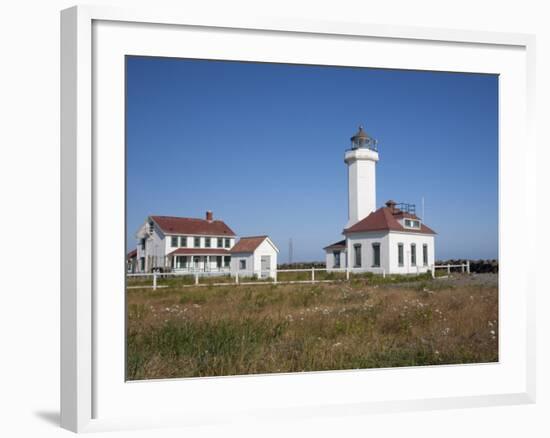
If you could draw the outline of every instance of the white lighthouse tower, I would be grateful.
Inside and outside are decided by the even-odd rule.
[[[358,131],[351,139],[351,149],[345,152],[345,161],[348,167],[348,221],[346,228],[350,227],[367,216],[376,209],[376,163],[379,159],[377,148],[377,141],[371,137],[364,131],[361,125]]]

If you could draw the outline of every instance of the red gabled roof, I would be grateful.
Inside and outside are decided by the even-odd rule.
[[[268,236],[251,236],[249,237],[243,237],[231,248],[230,253],[250,253],[254,251]]]
[[[229,254],[229,250],[220,248],[179,248],[168,254],[169,256],[176,255],[225,255]]]
[[[127,259],[129,259],[137,257],[137,249],[135,249],[131,250],[131,251],[127,253]]]
[[[217,220],[209,221],[204,219],[192,218],[161,216],[151,216],[151,218],[160,228],[165,234],[178,234],[201,235],[226,236],[235,236],[235,234],[223,221]]]
[[[381,231],[387,231],[387,230],[415,233],[432,234],[436,234],[434,231],[422,223],[420,229],[412,229],[403,227],[398,221],[399,218],[406,217],[413,217],[413,215],[398,211],[393,210],[388,207],[381,207],[366,217],[349,228],[344,229],[343,233],[348,234],[358,232]],[[414,219],[418,219],[415,215]]]

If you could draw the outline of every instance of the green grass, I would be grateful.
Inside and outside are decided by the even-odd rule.
[[[152,289],[132,289],[127,292],[128,305],[127,372],[129,380],[153,378],[210,376],[264,373],[481,362],[498,361],[498,288],[493,285],[458,286],[421,276],[407,277],[407,284],[397,284],[395,278],[365,275],[355,277],[349,282],[279,285],[222,286]]]

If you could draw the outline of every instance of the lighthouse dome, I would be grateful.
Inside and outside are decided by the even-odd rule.
[[[377,149],[377,141],[373,138],[366,132],[364,130],[363,126],[360,125],[357,132],[351,137],[351,148],[354,149],[363,148],[367,148],[376,151]]]

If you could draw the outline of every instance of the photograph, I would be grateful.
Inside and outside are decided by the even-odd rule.
[[[492,363],[499,362],[499,79],[497,74],[159,57],[125,55],[125,196],[126,230],[125,266],[126,381],[185,378]]]

